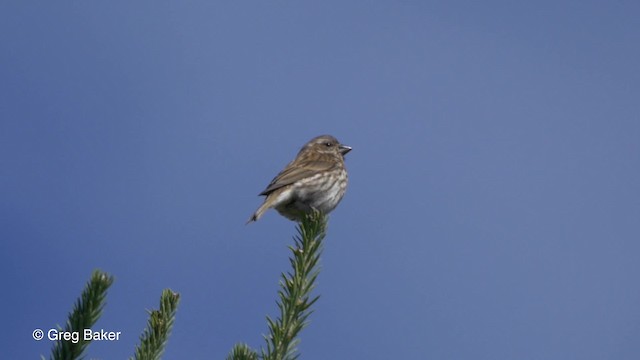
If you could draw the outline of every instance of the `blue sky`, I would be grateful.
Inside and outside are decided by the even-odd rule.
[[[262,200],[257,195],[308,139],[328,132],[355,149],[346,157],[351,180],[344,200],[331,216],[316,293],[321,295],[299,348],[304,359],[637,359],[640,355],[640,115],[640,4],[631,1],[453,2],[109,2],[25,3],[0,3],[0,272],[3,284],[4,325],[0,331],[5,358],[30,359],[49,354],[51,341],[33,341],[31,331],[62,324],[93,269],[99,268],[116,276],[103,316],[95,327],[123,332],[120,342],[91,344],[89,358],[120,359],[130,356],[147,319],[145,309],[156,308],[162,289],[171,288],[183,296],[165,359],[221,359],[239,341],[258,347],[266,330],[265,315],[274,315],[279,272],[285,271],[294,224],[270,211],[257,224],[243,225]]]

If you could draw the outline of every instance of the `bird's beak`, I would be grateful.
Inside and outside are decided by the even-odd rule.
[[[340,145],[339,148],[340,153],[344,156],[345,155],[353,149],[349,146],[344,145]]]

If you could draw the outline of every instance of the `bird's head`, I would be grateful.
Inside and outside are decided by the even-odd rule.
[[[314,152],[321,154],[332,154],[344,156],[353,149],[351,147],[341,144],[336,138],[330,135],[322,135],[312,139],[306,144],[305,144],[301,150],[301,152],[305,152],[309,151]]]

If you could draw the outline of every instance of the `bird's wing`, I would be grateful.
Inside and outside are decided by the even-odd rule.
[[[302,179],[313,176],[318,173],[330,170],[336,166],[335,162],[320,160],[313,160],[309,161],[295,161],[291,163],[275,177],[263,192],[258,195],[268,195],[272,192],[280,188],[294,183]]]

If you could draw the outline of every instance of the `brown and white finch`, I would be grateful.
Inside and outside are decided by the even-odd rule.
[[[283,216],[295,221],[300,221],[303,215],[314,210],[327,214],[335,208],[344,196],[348,180],[347,172],[344,162],[344,157],[352,148],[342,144],[334,137],[330,135],[322,135],[312,139],[302,147],[295,159],[291,162],[277,175],[260,195],[266,197],[264,202],[249,219],[247,223],[258,220],[269,208],[274,208]]]

